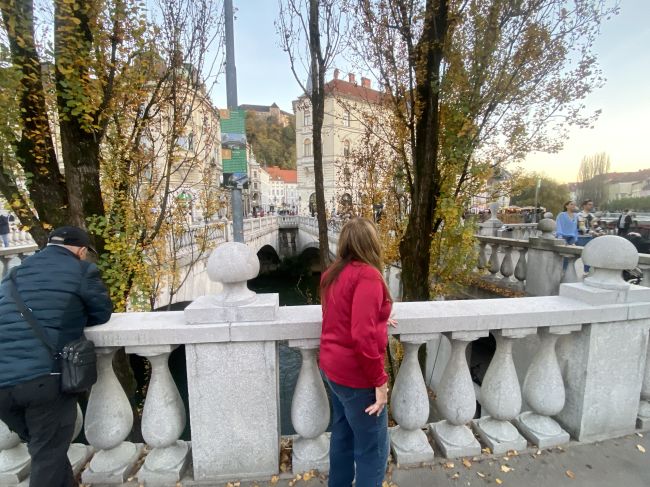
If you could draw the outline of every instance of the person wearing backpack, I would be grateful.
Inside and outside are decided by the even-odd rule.
[[[62,357],[51,352],[46,342],[51,343],[60,352],[66,344],[82,338],[84,327],[106,323],[112,315],[112,304],[106,287],[102,281],[97,266],[85,260],[88,252],[94,252],[88,234],[79,227],[65,226],[56,229],[50,234],[45,248],[26,259],[5,278],[0,286],[0,419],[27,444],[31,459],[30,487],[70,487],[76,484],[67,454],[72,438],[76,416],[76,395],[62,392]]]

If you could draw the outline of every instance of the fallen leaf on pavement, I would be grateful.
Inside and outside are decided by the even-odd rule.
[[[646,451],[644,447],[642,445],[638,444],[636,446],[638,450],[642,453],[645,453]]]
[[[501,479],[497,478],[495,480],[496,484],[501,485],[503,483]]]
[[[450,469],[454,468],[455,464],[452,462],[446,462],[444,465],[445,468]]]
[[[485,474],[481,473],[482,472],[477,472],[477,474],[480,478],[484,478],[486,477]]]
[[[492,453],[490,448],[488,447],[482,449],[482,453],[489,454],[491,454]]]
[[[469,460],[465,458],[465,459],[462,460],[463,465],[467,468],[471,468],[472,464]]]
[[[566,476],[572,479],[575,479],[575,474],[570,470],[568,470],[564,473],[566,473]]]
[[[500,468],[502,472],[507,473],[511,471],[513,469],[506,465],[502,465]]]
[[[517,450],[510,450],[505,453],[509,456],[518,456],[519,454]]]
[[[270,483],[273,485],[277,484],[279,481],[279,476],[275,475],[271,477]]]
[[[536,453],[536,455],[541,455],[542,453],[542,452],[539,448]]]
[[[459,474],[458,472],[454,474],[450,477],[455,480],[456,479],[458,479],[460,475]]]
[[[641,433],[636,433],[637,436],[643,438],[643,434]]]

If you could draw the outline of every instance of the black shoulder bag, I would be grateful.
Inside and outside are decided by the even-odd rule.
[[[39,339],[52,354],[54,360],[61,360],[61,391],[67,393],[79,393],[90,389],[97,380],[97,370],[95,349],[94,344],[83,336],[66,344],[59,353],[36,318],[21,298],[17,289],[15,280],[17,267],[10,272],[9,286],[11,294],[21,315],[30,326]]]

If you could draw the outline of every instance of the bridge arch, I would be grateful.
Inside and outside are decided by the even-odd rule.
[[[280,264],[280,257],[275,247],[269,244],[265,244],[257,252],[257,256],[260,262],[260,274],[262,274],[276,270]]]

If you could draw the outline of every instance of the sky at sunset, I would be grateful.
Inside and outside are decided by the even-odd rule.
[[[595,45],[603,73],[607,80],[605,86],[588,97],[586,103],[589,110],[603,109],[594,129],[574,130],[563,151],[556,154],[530,154],[523,164],[524,168],[544,173],[563,182],[575,181],[580,161],[583,156],[606,151],[611,157],[613,171],[631,171],[650,168],[650,158],[646,139],[650,137],[648,118],[650,114],[650,0],[621,0],[621,13],[602,25],[602,33]],[[235,43],[239,104],[269,104],[275,102],[284,110],[291,112],[291,102],[301,91],[291,73],[287,56],[278,45],[274,23],[278,13],[277,0],[235,0],[236,15],[235,26]],[[212,96],[219,107],[226,106],[224,76],[214,88]]]

